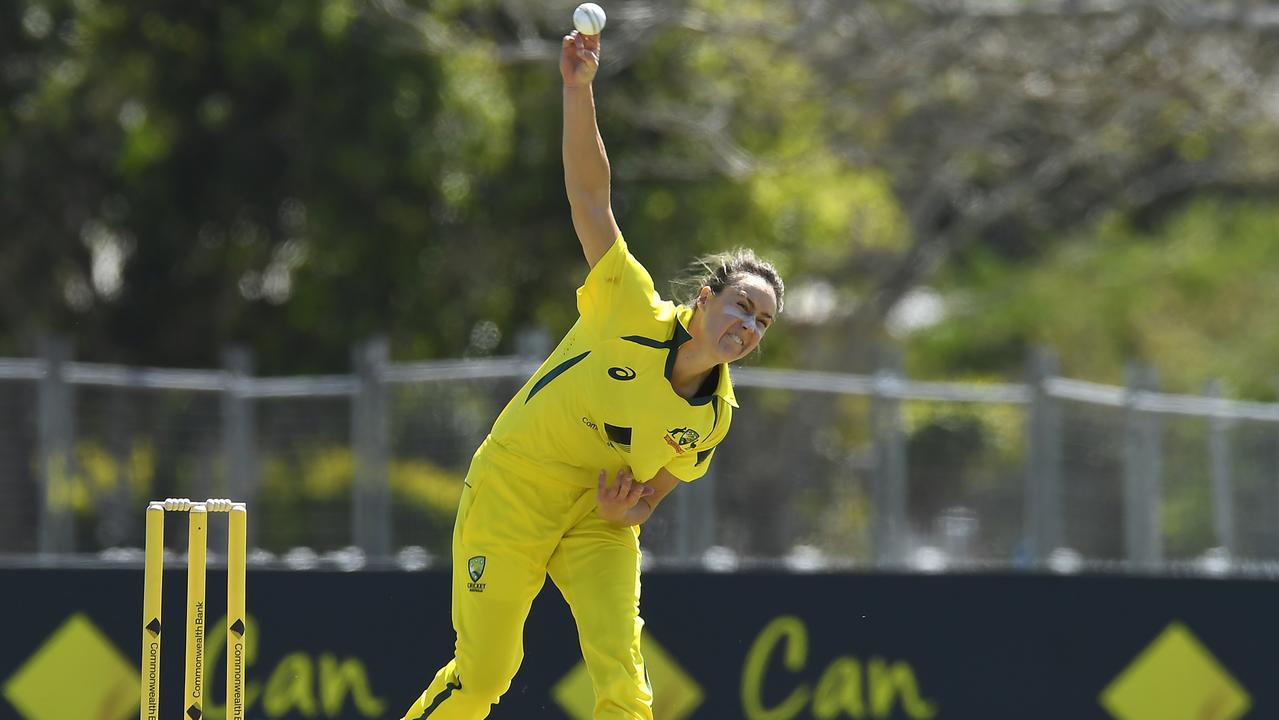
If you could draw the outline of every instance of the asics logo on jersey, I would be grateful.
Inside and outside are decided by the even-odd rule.
[[[608,371],[609,376],[616,380],[623,381],[633,380],[637,375],[636,371],[629,367],[618,367],[610,367]]]

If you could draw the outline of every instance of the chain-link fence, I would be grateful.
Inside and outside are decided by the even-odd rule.
[[[1064,571],[1095,569],[1221,573],[1267,571],[1279,552],[1279,405],[1223,400],[1213,385],[1201,396],[1158,394],[1151,371],[1134,366],[1126,388],[1061,378],[1047,354],[1036,355],[1026,384],[921,383],[902,376],[891,363],[872,376],[747,368],[734,371],[741,410],[708,475],[673,494],[642,531],[650,563],[699,566],[721,571],[767,563],[803,570],[860,567],[933,571],[1007,567]],[[356,347],[354,375],[257,378],[245,352],[228,352],[224,369],[203,371],[147,369],[72,362],[65,342],[49,341],[40,359],[0,360],[0,554],[38,562],[136,560],[142,541],[143,506],[148,498],[229,496],[251,502],[253,561],[297,567],[360,567],[370,563],[423,567],[446,560],[455,506],[470,458],[504,404],[536,368],[536,361],[514,358],[392,364],[382,340]]]

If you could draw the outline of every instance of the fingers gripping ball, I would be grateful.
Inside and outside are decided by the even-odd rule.
[[[581,33],[587,35],[599,35],[606,23],[606,16],[603,9],[597,3],[581,3],[574,12],[573,19],[575,28]]]

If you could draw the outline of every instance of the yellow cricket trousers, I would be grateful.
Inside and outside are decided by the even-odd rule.
[[[404,720],[477,720],[487,717],[491,708],[507,690],[523,658],[523,629],[527,614],[548,573],[568,603],[576,623],[584,661],[596,691],[595,720],[652,720],[652,696],[640,651],[642,620],[638,615],[640,557],[637,528],[616,526],[597,516],[595,491],[552,478],[528,478],[528,472],[509,458],[509,452],[487,439],[473,458],[460,501],[452,541],[452,618],[457,637],[454,658],[438,671],[428,687],[404,716]]]

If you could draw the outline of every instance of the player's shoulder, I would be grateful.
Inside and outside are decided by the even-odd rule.
[[[638,262],[631,253],[628,245],[623,235],[618,234],[610,246],[591,268],[588,278],[592,276],[613,274],[633,262]]]
[[[674,303],[663,299],[654,292],[642,298],[636,297],[633,302],[621,304],[602,329],[601,333],[604,337],[627,338],[634,340],[642,340],[641,344],[650,345],[656,349],[668,349],[668,345],[676,332],[678,308]]]

